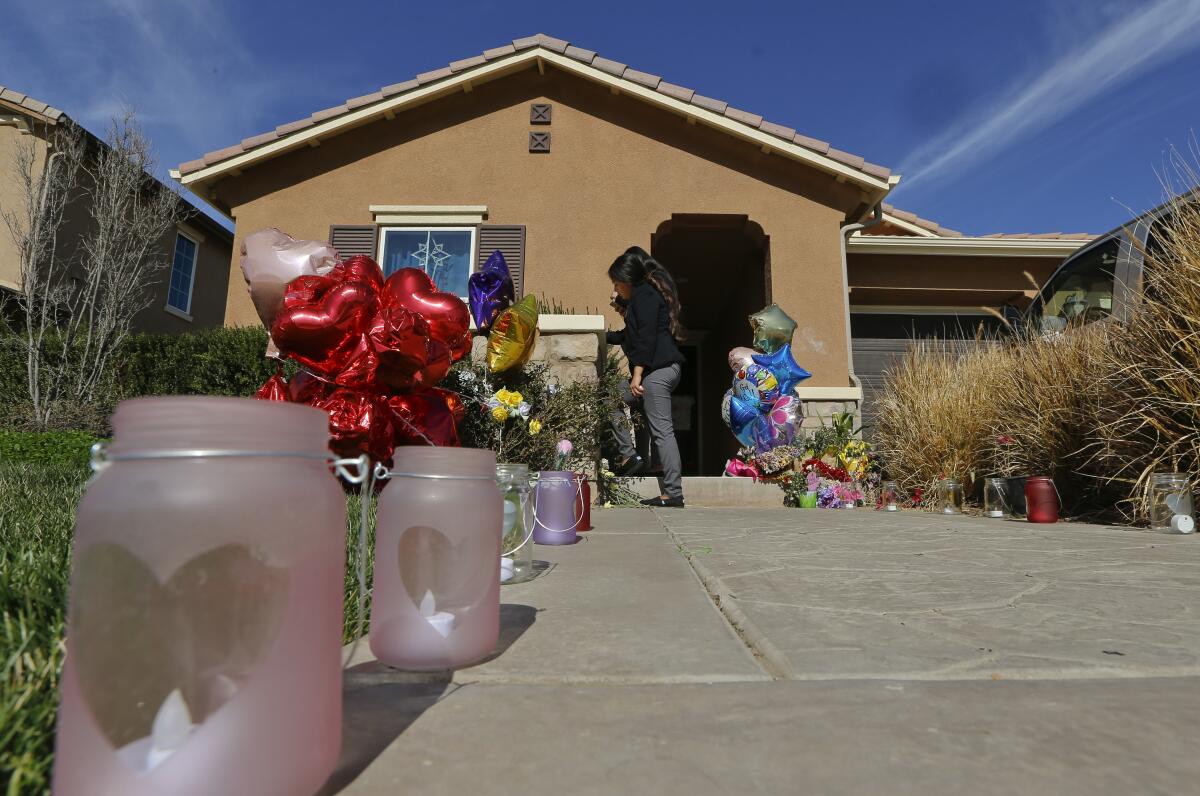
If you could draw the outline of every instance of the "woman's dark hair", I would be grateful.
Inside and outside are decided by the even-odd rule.
[[[665,301],[668,309],[670,333],[677,341],[681,339],[682,329],[679,318],[681,311],[681,307],[675,282],[669,271],[640,247],[633,245],[615,260],[608,270],[608,277],[615,282],[622,282],[637,286],[647,282],[660,293]]]

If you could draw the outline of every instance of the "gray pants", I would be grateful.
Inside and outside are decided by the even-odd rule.
[[[633,396],[628,383],[623,384],[623,401],[635,411],[640,410],[646,417],[650,431],[663,471],[658,480],[661,493],[673,498],[682,497],[681,459],[673,428],[671,395],[680,382],[681,368],[680,364],[674,364],[655,370],[643,377],[644,396],[640,399]],[[619,407],[612,415],[610,423],[622,460],[635,455],[637,451],[631,438],[624,412]]]

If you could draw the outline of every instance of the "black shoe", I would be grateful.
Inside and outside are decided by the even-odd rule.
[[[645,464],[643,458],[636,454],[614,468],[614,474],[621,477],[630,476],[642,470]]]
[[[640,501],[642,505],[657,508],[684,508],[685,506],[683,497],[666,498],[658,497],[654,497]]]

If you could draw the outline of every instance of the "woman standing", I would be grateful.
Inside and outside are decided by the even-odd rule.
[[[677,345],[681,330],[679,319],[680,305],[674,280],[666,269],[639,247],[633,246],[615,260],[607,272],[614,285],[614,305],[625,318],[624,330],[606,333],[608,343],[621,345],[628,359],[631,376],[623,397],[626,404],[641,411],[646,417],[663,472],[659,478],[660,496],[642,501],[644,505],[659,507],[684,507],[681,461],[673,426],[671,398],[680,381],[683,357]],[[614,470],[621,475],[630,475],[646,464],[637,453],[624,419],[624,412],[619,409],[612,414],[611,425],[622,459]]]

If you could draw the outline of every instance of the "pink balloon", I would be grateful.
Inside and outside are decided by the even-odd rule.
[[[732,372],[736,372],[745,368],[754,363],[752,357],[757,353],[754,349],[747,347],[736,347],[731,350],[728,355],[728,363]]]
[[[251,233],[243,240],[241,265],[251,298],[260,318],[269,330],[282,304],[283,295],[287,284],[298,277],[308,275],[326,275],[336,265],[338,258],[336,250],[324,242],[297,240],[274,227]]]

